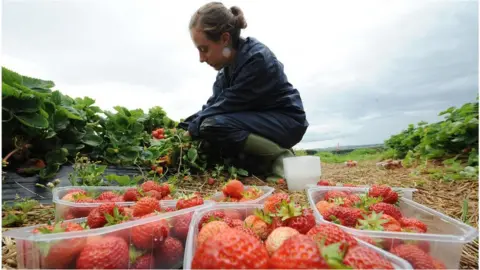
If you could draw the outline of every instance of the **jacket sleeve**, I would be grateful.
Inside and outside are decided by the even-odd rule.
[[[238,72],[229,88],[219,89],[221,93],[213,104],[204,108],[198,115],[196,119],[189,124],[188,130],[192,136],[198,136],[200,124],[205,118],[220,114],[251,110],[257,104],[262,102],[261,97],[270,91],[275,83],[274,75],[275,73],[275,66],[266,62],[264,56],[260,54],[256,54],[249,58]]]

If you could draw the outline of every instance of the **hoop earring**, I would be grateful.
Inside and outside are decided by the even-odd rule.
[[[224,47],[222,51],[222,55],[226,58],[229,58],[231,54],[231,49],[227,47]]]

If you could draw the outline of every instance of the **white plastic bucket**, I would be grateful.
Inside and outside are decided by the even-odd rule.
[[[304,190],[306,185],[311,184],[316,184],[321,176],[321,166],[320,157],[316,156],[299,156],[297,157],[289,157],[283,159],[285,180],[287,181],[289,191],[300,191]]]

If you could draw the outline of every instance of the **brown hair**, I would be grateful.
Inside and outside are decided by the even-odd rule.
[[[232,41],[232,46],[237,47],[241,29],[245,29],[247,25],[243,12],[238,6],[234,6],[229,9],[224,6],[222,2],[211,2],[200,7],[192,17],[189,26],[190,29],[194,28],[198,28],[203,31],[208,39],[214,41],[218,41],[223,33],[227,32],[230,34]]]

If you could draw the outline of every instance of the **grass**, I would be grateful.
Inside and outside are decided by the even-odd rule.
[[[360,148],[348,153],[342,154],[337,154],[333,152],[327,151],[318,152],[316,155],[320,157],[321,161],[327,163],[343,163],[350,160],[355,161],[381,160],[384,159],[389,158],[391,155],[390,151],[386,151],[377,149],[367,148]]]

